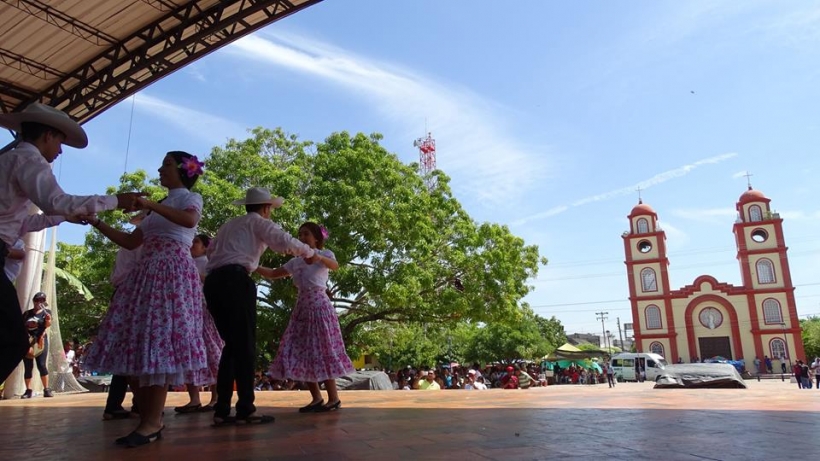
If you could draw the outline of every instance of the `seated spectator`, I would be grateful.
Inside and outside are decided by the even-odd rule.
[[[464,390],[486,390],[487,388],[483,381],[483,377],[477,377],[477,371],[472,369],[468,371],[468,377],[467,382],[464,386]]]
[[[504,389],[515,389],[519,388],[519,383],[518,379],[515,374],[515,370],[513,366],[508,366],[506,370],[506,374],[501,378],[501,387]]]

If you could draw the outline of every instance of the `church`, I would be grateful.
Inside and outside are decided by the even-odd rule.
[[[805,358],[781,218],[770,209],[770,199],[750,186],[736,202],[737,218],[733,227],[742,282],[741,286],[720,282],[710,275],[700,275],[689,285],[673,290],[670,286],[665,232],[658,226],[658,215],[651,207],[640,200],[628,216],[630,229],[622,235],[625,254],[636,349],[641,352],[653,352],[664,356],[668,362],[701,360],[719,356],[735,360],[745,360],[747,369],[752,371],[755,357],[763,361],[766,355],[772,359],[775,369],[779,372],[781,363],[791,364],[795,360]]]

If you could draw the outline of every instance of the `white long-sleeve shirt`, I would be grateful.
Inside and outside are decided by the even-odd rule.
[[[9,245],[11,249],[24,250],[24,242],[22,238],[27,232],[36,232],[51,227],[55,226],[65,221],[65,218],[61,216],[48,216],[40,214],[26,216],[24,220],[16,240]],[[19,275],[23,265],[24,259],[14,259],[5,257],[4,271],[6,276],[10,281],[14,282]]]
[[[58,184],[49,164],[35,146],[23,141],[14,150],[0,155],[0,238],[8,244],[13,244],[19,236],[19,231],[23,222],[29,214],[29,204],[33,203],[47,215],[54,216],[67,216],[83,214],[90,214],[117,208],[117,196],[78,196],[66,194]]]
[[[215,238],[209,246],[207,254],[208,258],[207,271],[211,271],[222,266],[236,264],[243,266],[250,272],[256,271],[260,257],[267,248],[280,253],[306,257],[314,256],[314,250],[308,246],[284,231],[279,226],[255,212],[250,212],[245,215],[232,219],[221,226]]]

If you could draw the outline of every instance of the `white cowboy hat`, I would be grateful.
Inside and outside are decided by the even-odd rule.
[[[270,192],[266,189],[258,187],[254,187],[247,190],[245,199],[232,202],[235,205],[269,204],[276,208],[281,207],[284,201],[284,197],[276,197],[272,198]]]
[[[58,130],[63,133],[66,137],[64,144],[77,148],[85,148],[88,144],[88,138],[83,128],[66,113],[47,105],[40,103],[32,103],[20,112],[0,114],[0,126],[14,131],[19,134],[22,123],[29,122],[33,122],[48,126]]]

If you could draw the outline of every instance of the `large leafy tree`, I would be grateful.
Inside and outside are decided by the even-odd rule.
[[[802,330],[802,338],[806,357],[804,358],[808,361],[815,357],[820,357],[820,317],[812,317],[812,318],[801,320],[800,323]]]
[[[519,301],[531,290],[526,281],[536,275],[540,263],[545,263],[537,249],[512,234],[505,225],[474,222],[452,195],[447,176],[437,171],[437,186],[429,191],[414,165],[406,165],[380,145],[380,135],[335,133],[317,145],[281,131],[256,128],[246,140],[231,140],[223,146],[214,148],[206,163],[206,172],[194,189],[205,198],[200,230],[214,235],[222,223],[245,212],[230,202],[242,197],[249,186],[262,186],[287,199],[271,218],[292,234],[307,220],[319,222],[331,232],[326,246],[334,252],[342,267],[331,275],[330,295],[339,312],[344,336],[352,356],[377,342],[374,324],[454,325],[463,322],[504,322],[524,317]],[[297,293],[289,281],[260,281],[260,345],[269,359],[286,324]],[[90,282],[102,283],[110,272],[116,249],[94,231],[88,234]],[[117,190],[151,190],[153,199],[164,193],[143,171],[124,176]],[[267,251],[261,264],[275,267],[284,263],[287,258]],[[113,211],[105,219],[122,225],[126,217]],[[111,292],[96,286],[105,300]]]

